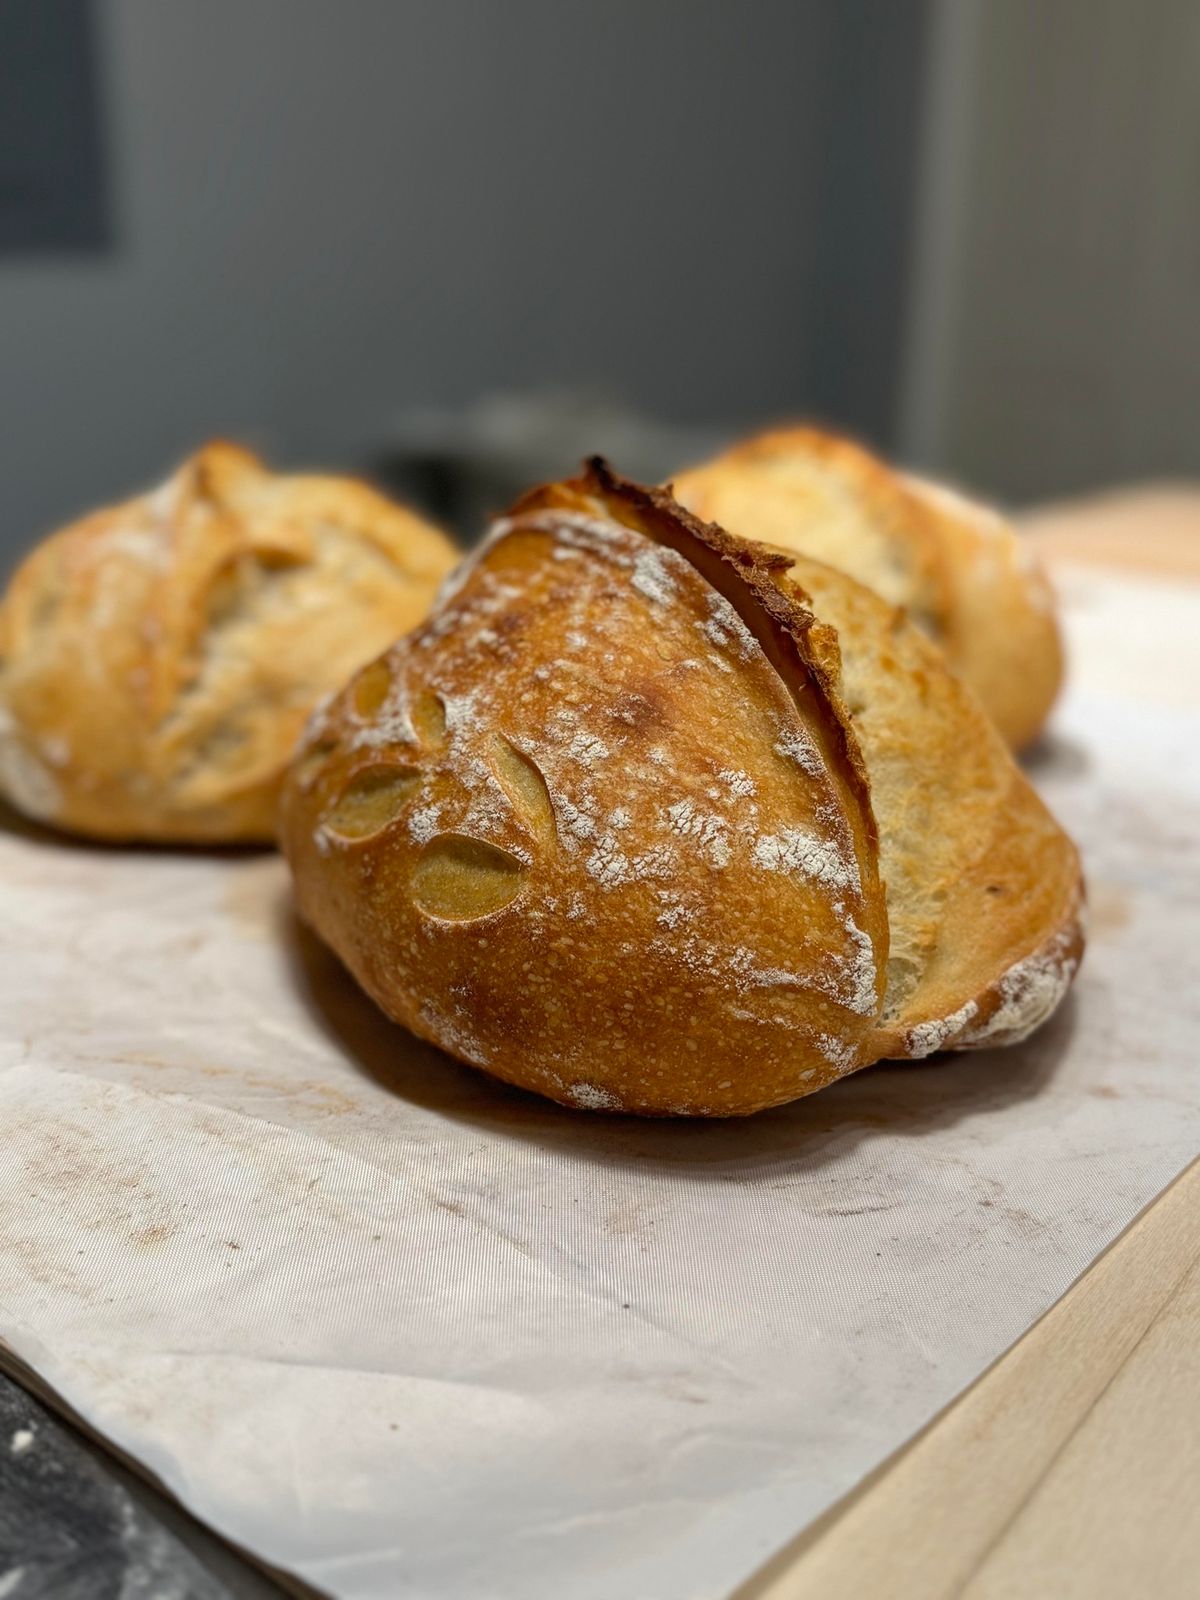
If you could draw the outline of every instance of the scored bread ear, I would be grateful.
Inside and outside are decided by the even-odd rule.
[[[942,486],[903,474],[850,440],[811,426],[775,429],[737,444],[708,462],[675,475],[674,492],[697,515],[717,521],[734,533],[834,565],[894,604],[903,604],[923,631],[942,647],[953,670],[970,685],[1010,746],[1020,748],[1037,736],[1062,682],[1062,654],[1051,591],[1032,547],[995,511]]]
[[[899,475],[854,441],[808,425],[775,428],[735,444],[714,458],[673,476],[675,497],[699,517],[719,523],[737,535],[833,565],[846,572],[891,603],[904,605],[927,633],[940,640],[954,594],[936,516],[924,510]]]
[[[880,842],[880,868],[887,894],[890,943],[886,989],[876,1054],[919,1058],[936,1050],[1016,1043],[1047,1018],[1070,983],[1082,953],[1082,878],[1077,851],[1015,764],[989,717],[970,691],[948,671],[939,651],[895,608],[834,568],[800,556],[777,580],[838,631],[843,690],[868,770]]]

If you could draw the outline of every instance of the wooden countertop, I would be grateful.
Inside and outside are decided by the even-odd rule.
[[[1188,1600],[1200,1593],[1200,1518],[1195,1511],[1200,1472],[1200,1160],[1155,1201],[1037,1324],[948,1409],[737,1591],[734,1600],[840,1600],[844,1596],[898,1600],[1075,1600],[1128,1600],[1131,1595]],[[1099,565],[1200,583],[1200,490],[1162,485],[1044,509],[1024,520],[1051,565]]]

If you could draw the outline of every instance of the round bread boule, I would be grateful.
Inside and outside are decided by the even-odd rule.
[[[638,488],[593,461],[583,477],[526,495],[452,583],[425,624],[367,667],[312,720],[285,784],[280,829],[301,912],[387,1013],[420,1036],[498,1077],[581,1109],[703,1116],[747,1113],[806,1094],[885,1054],[922,1055],[941,1042],[982,1043],[1009,992],[1002,985],[1023,961],[1051,965],[1059,999],[1079,959],[1076,852],[1021,777],[985,715],[900,613],[839,573],[793,560],[696,522],[664,492]],[[826,573],[830,614],[868,632],[844,681],[837,632],[814,614],[804,575],[816,587]],[[859,741],[854,703],[877,693],[895,737],[868,716]],[[1050,874],[1026,918],[1018,913],[1031,870]],[[889,967],[889,905],[895,899],[901,965]],[[986,787],[956,829],[957,807],[981,776]],[[949,884],[964,882],[953,922],[941,910]],[[959,743],[979,739],[979,760],[956,759]],[[898,830],[894,846],[881,842],[877,818]],[[884,859],[898,874],[895,888],[880,882]],[[943,830],[922,850],[921,830]]]
[[[879,1005],[887,933],[864,781],[822,662],[812,617],[752,566],[742,570],[707,552],[729,590],[724,596],[684,555],[638,530],[649,522],[670,538],[675,511],[560,485],[526,499],[426,625],[361,674],[314,723],[285,788],[280,839],[294,870],[301,909],[387,1011],[414,1031],[499,1076],[571,1105],[665,1114],[744,1112],[792,1098],[856,1066]],[[757,638],[743,616],[755,605]]]
[[[426,613],[438,586],[458,557],[443,534],[364,485],[344,478],[274,475],[244,449],[216,442],[199,451],[155,492],[93,514],[44,540],[19,567],[0,606],[0,794],[25,814],[69,831],[111,840],[195,842],[265,841],[273,839],[280,781],[299,732],[317,702]]]

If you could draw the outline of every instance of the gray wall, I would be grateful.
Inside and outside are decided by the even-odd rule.
[[[902,443],[911,456],[1020,501],[1150,477],[1200,477],[1200,3],[1179,0],[939,0],[935,13],[926,173]]]
[[[581,383],[681,422],[733,421],[813,406],[883,433],[892,404],[920,0],[747,0],[740,4],[640,0],[108,0],[96,9],[115,207],[113,252],[95,257],[0,259],[0,542],[10,553],[65,516],[141,485],[206,436],[224,432],[261,444],[281,459],[342,462],[379,439],[400,407],[463,402],[487,390]]]
[[[0,256],[0,563],[64,517],[148,482],[208,434],[240,435],[286,461],[353,465],[387,438],[389,419],[414,406],[455,406],[495,390],[589,387],[676,422],[725,427],[808,409],[1016,501],[1154,474],[1200,473],[1200,6],[1189,0],[489,0],[97,0],[95,13],[114,211],[109,253]],[[916,119],[922,82],[926,122],[915,211]]]

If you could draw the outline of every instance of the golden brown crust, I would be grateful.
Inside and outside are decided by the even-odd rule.
[[[857,1067],[880,1005],[887,936],[869,805],[853,737],[814,657],[812,616],[768,581],[774,561],[693,522],[663,494],[625,484],[596,462],[582,478],[538,491],[517,505],[428,622],[352,683],[312,728],[284,792],[282,837],[303,912],[388,1013],[422,1035],[498,1076],[572,1105],[656,1114],[739,1114],[793,1098]],[[693,556],[745,607],[754,624],[696,568]]]
[[[918,623],[944,649],[954,669],[972,686],[1010,745],[1018,749],[1036,736],[1053,702],[1062,677],[1062,659],[1051,591],[1033,552],[997,514],[953,492],[895,471],[853,442],[808,426],[772,430],[735,446],[712,461],[676,476],[675,493],[698,514],[717,520],[739,533],[840,567],[892,603],[904,605]]]
[[[42,542],[16,571],[0,609],[0,790],[16,807],[65,829],[117,840],[230,841],[271,839],[282,770],[312,705],[400,632],[420,619],[457,555],[447,539],[406,510],[350,479],[272,475],[249,451],[217,442],[196,453],[161,489],[83,519]]]
[[[1009,523],[994,511],[943,486],[907,475],[903,482],[927,512],[935,516],[952,581],[952,599],[943,621],[942,646],[955,669],[975,692],[1012,748],[1019,750],[1030,744],[1042,729],[1060,689],[1065,670],[1053,590],[1031,540],[1018,536]]]
[[[730,535],[720,525],[697,518],[667,490],[639,485],[614,473],[601,457],[588,460],[580,484],[612,507],[620,506],[624,521],[682,556],[728,601],[755,636],[766,657],[796,698],[804,696],[808,678],[814,679],[823,692],[807,703],[818,722],[814,731],[829,771],[852,792],[846,796],[846,813],[856,820],[855,846],[861,870],[866,870],[878,844],[866,770],[840,691],[840,659],[837,636],[776,579],[792,565],[792,556]],[[560,485],[532,491],[518,503],[515,514],[537,507],[543,494],[553,495]]]
[[[921,511],[897,474],[854,441],[811,426],[799,425],[772,429],[735,444],[714,459],[675,475],[671,488],[678,499],[698,515],[723,524],[737,534],[842,567],[892,603],[904,605],[928,632],[938,631],[953,602],[951,579],[934,517]],[[846,558],[856,561],[862,570],[851,570]]]
[[[1077,852],[1013,761],[997,730],[965,684],[946,671],[940,653],[903,615],[843,573],[799,556],[782,582],[796,588],[843,640],[843,684],[870,777],[880,839],[880,871],[887,887],[890,947],[887,991],[875,1050],[890,1057],[926,1055],[936,1050],[1015,1041],[1046,1018],[1064,994],[1081,956],[1081,876]],[[931,806],[931,787],[942,799]]]
[[[915,1055],[1014,1029],[1046,1000],[1051,985],[1033,970],[1077,961],[1062,893],[1079,888],[1075,852],[1024,781],[982,711],[902,614],[835,570],[754,547],[683,512],[666,493],[628,484],[595,460],[580,478],[527,494],[460,572],[425,625],[362,672],[312,724],[285,787],[281,833],[303,913],[390,1016],[465,1060],[572,1106],[653,1114],[722,1115],[748,1112],[810,1092],[884,1054]],[[886,890],[907,972],[893,973],[880,861],[894,874]]]

